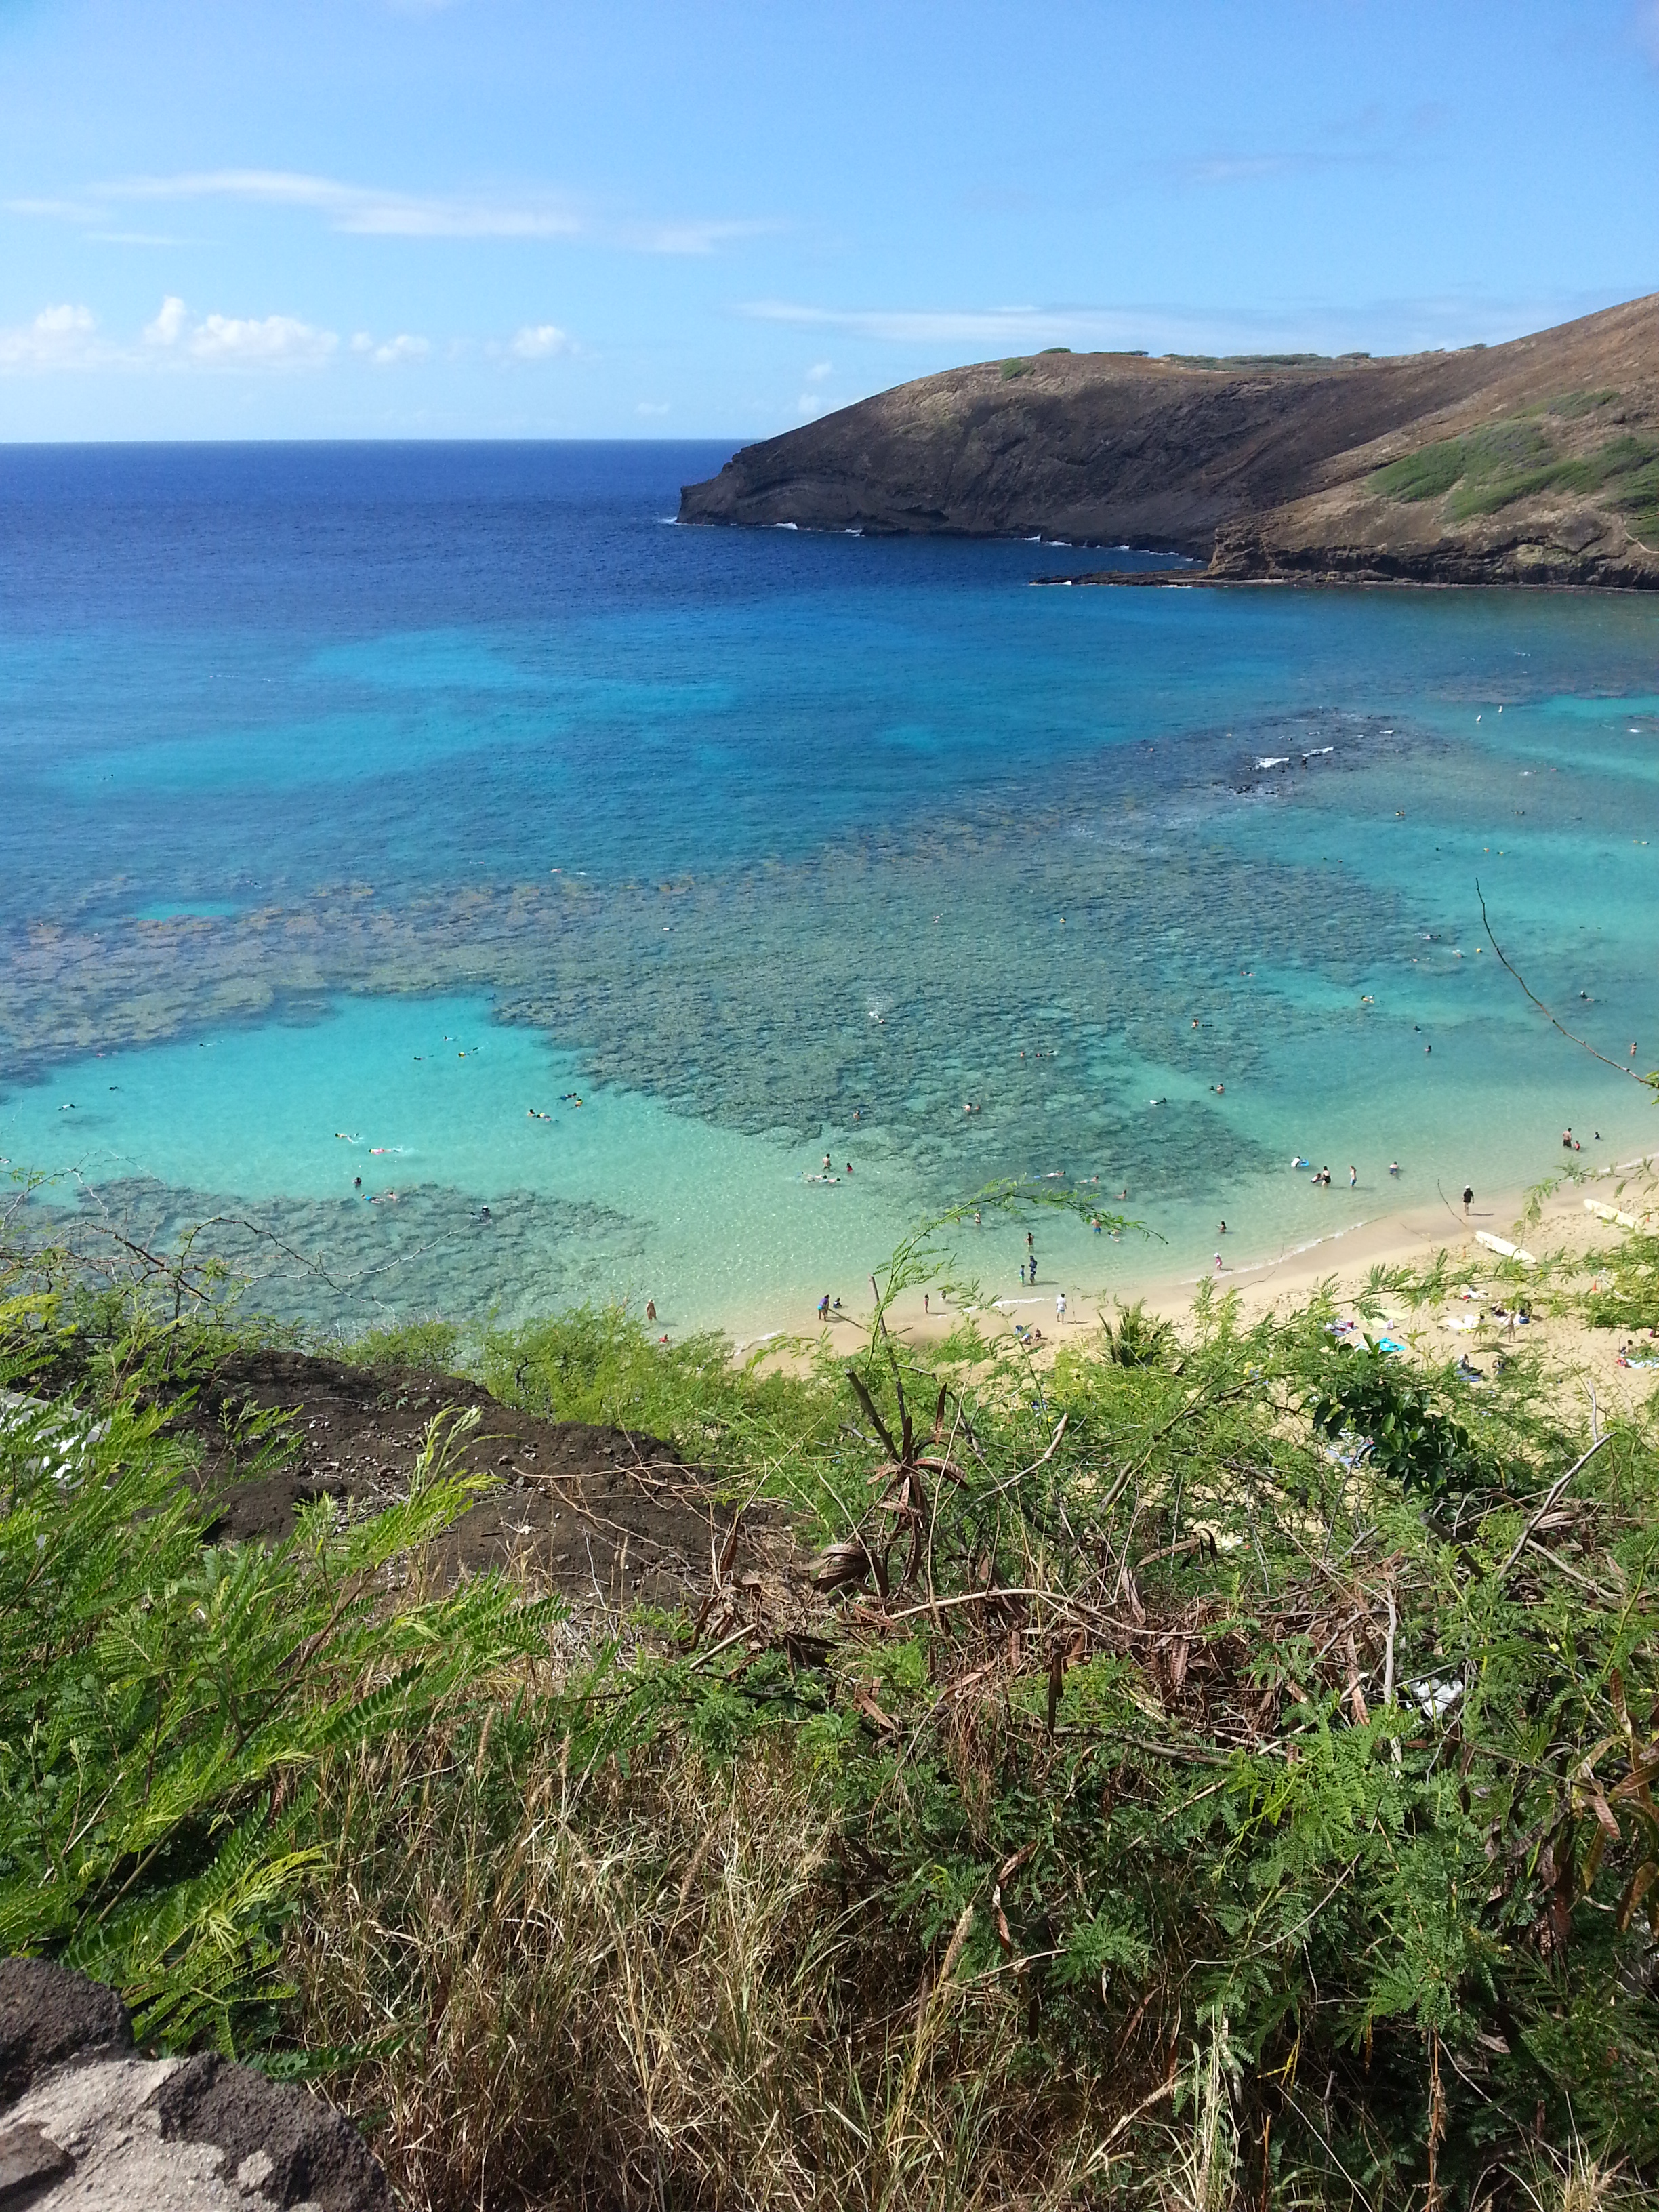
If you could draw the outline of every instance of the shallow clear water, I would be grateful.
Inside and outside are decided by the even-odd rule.
[[[260,1270],[270,1302],[334,1322],[433,1308],[522,1313],[583,1293],[654,1296],[666,1322],[796,1322],[823,1288],[849,1297],[908,1219],[1004,1176],[1064,1174],[1146,1222],[1162,1249],[1046,1227],[1043,1274],[1086,1291],[1118,1273],[1206,1261],[1223,1213],[1239,1261],[1463,1181],[1515,1188],[1557,1167],[1565,1122],[1603,1160],[1650,1142],[1648,1094],[1559,1039],[1484,949],[1476,884],[1527,979],[1616,1060],[1659,1063],[1652,928],[1659,850],[1659,610],[1638,599],[1490,593],[1031,591],[1032,576],[1100,564],[1082,550],[672,528],[678,484],[719,465],[718,447],[11,448],[0,461],[0,1152],[64,1176],[57,1199],[169,1236],[203,1215]],[[995,1288],[1012,1288],[1019,1232],[988,1229],[966,1255]],[[1332,1164],[1340,1188],[1316,1193],[1286,1165],[1296,1152]],[[842,1181],[813,1184],[827,1148]]]

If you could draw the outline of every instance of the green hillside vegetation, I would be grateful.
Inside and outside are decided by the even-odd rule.
[[[1496,422],[1462,437],[1436,441],[1376,471],[1369,480],[1374,491],[1405,503],[1446,497],[1446,516],[1454,521],[1497,513],[1515,501],[1547,491],[1581,495],[1601,492],[1640,530],[1659,520],[1659,447],[1650,439],[1622,433],[1588,452],[1563,453],[1541,422],[1546,416],[1568,419],[1592,414],[1618,394],[1593,392],[1569,395],[1524,416]]]
[[[500,1577],[433,1589],[425,1548],[471,1495],[446,1474],[442,1424],[406,1504],[348,1527],[324,1499],[286,1544],[215,1545],[161,1413],[239,1330],[82,1290],[37,1259],[0,1289],[0,1382],[68,1397],[11,1410],[0,1426],[0,1926],[9,1947],[64,1955],[122,1988],[152,2041],[217,2044],[308,2075],[365,2124],[410,2206],[914,2207],[1518,2207],[1636,2203],[1659,2183],[1659,1437],[1647,1415],[1602,1427],[1525,1352],[1488,1358],[1486,1379],[1333,1338],[1328,1304],[1245,1328],[1231,1301],[1206,1297],[1181,1331],[1130,1310],[1046,1366],[968,1322],[926,1353],[877,1329],[852,1358],[784,1375],[708,1339],[663,1350],[624,1312],[583,1310],[502,1337],[368,1340],[368,1359],[441,1347],[544,1413],[647,1426],[715,1472],[720,1522],[757,1494],[793,1505],[814,1573],[712,1586],[702,1622],[650,1615],[586,1624]],[[1445,1266],[1373,1287],[1425,1316],[1452,1279]],[[888,1271],[888,1293],[934,1279],[944,1255],[921,1238]],[[1636,1298],[1655,1254],[1630,1249],[1599,1276]],[[1571,1304],[1573,1283],[1541,1273],[1528,1295]]]

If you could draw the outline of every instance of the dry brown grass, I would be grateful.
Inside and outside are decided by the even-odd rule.
[[[1106,2162],[1088,2136],[1081,2087],[1033,2072],[1016,1978],[958,1978],[959,1940],[933,1966],[848,1895],[842,1850],[800,1768],[761,1750],[720,1768],[673,1752],[580,1778],[558,1741],[504,1755],[489,1734],[468,1753],[458,1733],[357,1755],[327,1783],[341,1848],[294,1954],[307,2041],[374,2048],[336,2084],[335,2094],[368,2123],[404,2203],[424,2212],[498,2205],[776,2208],[776,2212],[971,2212],[979,2206],[1076,2204]]]

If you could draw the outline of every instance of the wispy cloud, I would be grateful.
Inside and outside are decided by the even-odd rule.
[[[821,382],[828,378],[833,372],[833,363],[827,359],[815,363],[806,372],[808,382]]]
[[[649,418],[659,418],[665,416],[671,411],[670,404],[641,401],[636,404],[635,411],[638,416]]]
[[[1224,187],[1251,185],[1381,165],[1389,157],[1377,149],[1357,149],[1346,151],[1267,151],[1254,153],[1216,153],[1177,163],[1174,173],[1180,180],[1195,186]]]
[[[737,311],[749,319],[816,332],[834,331],[933,359],[1024,355],[1051,346],[1105,351],[1128,349],[1200,355],[1364,350],[1379,353],[1501,342],[1613,303],[1606,295],[1559,293],[1526,299],[1468,294],[1346,303],[1289,302],[1269,307],[1197,309],[1166,303],[1013,305],[981,308],[840,309],[776,300],[749,302]]]
[[[48,198],[15,198],[0,203],[6,212],[21,216],[92,223],[103,218],[106,210],[81,202]]]
[[[318,212],[338,232],[363,235],[433,238],[541,238],[575,236],[583,226],[568,207],[538,195],[512,198],[414,194],[354,185],[333,179],[300,173],[257,169],[227,169],[131,179],[100,188],[114,199],[153,201],[183,201],[219,198]]]
[[[1638,41],[1652,62],[1659,66],[1659,0],[1639,0],[1633,11],[1633,27]]]
[[[840,330],[859,337],[904,345],[986,344],[1008,350],[1090,339],[1097,343],[1133,343],[1146,328],[1146,318],[1132,311],[1006,307],[979,309],[834,310],[774,300],[746,303],[739,311],[750,319],[812,330]]]
[[[722,246],[742,240],[776,233],[782,226],[770,221],[714,221],[710,220],[639,224],[628,222],[600,234],[611,242],[635,252],[667,256],[708,256]]]
[[[254,168],[231,168],[126,179],[93,188],[100,207],[55,199],[7,203],[13,211],[90,222],[108,220],[108,203],[220,201],[313,213],[338,233],[363,236],[437,240],[580,240],[633,252],[674,257],[712,255],[723,246],[779,228],[765,221],[691,218],[664,220],[612,219],[580,211],[568,198],[544,190],[504,192],[419,193],[358,185],[313,173]]]

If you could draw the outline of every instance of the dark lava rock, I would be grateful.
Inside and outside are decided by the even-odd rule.
[[[164,2081],[151,2100],[164,2141],[207,2142],[222,2149],[229,2171],[257,2171],[258,2188],[283,2207],[315,2202],[325,2212],[392,2212],[393,2200],[381,2170],[349,2122],[320,2101],[266,2080],[248,2069],[207,2054],[186,2061]]]
[[[0,2111],[15,2103],[40,2074],[76,2058],[124,2055],[132,2050],[131,2029],[125,2007],[112,1990],[40,1959],[14,1958],[0,1960]]]

